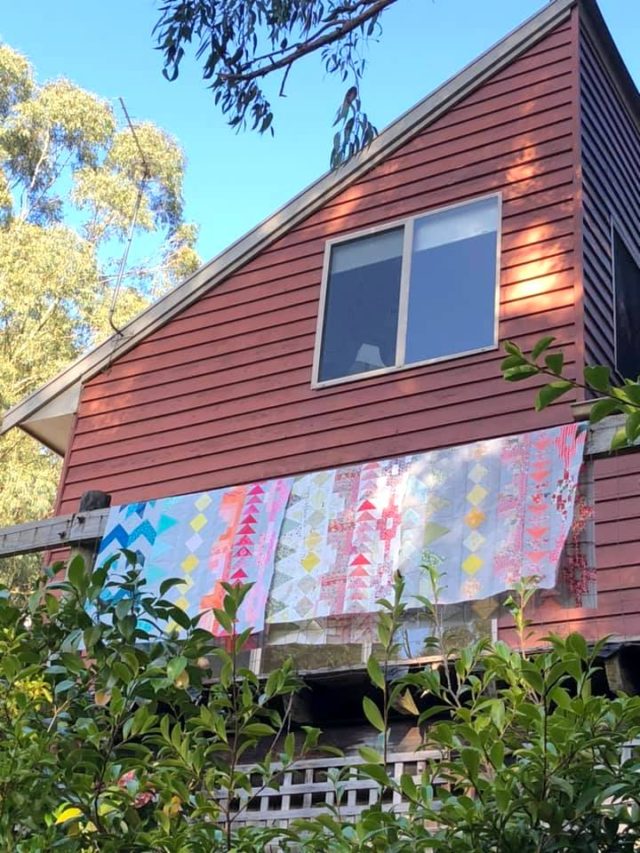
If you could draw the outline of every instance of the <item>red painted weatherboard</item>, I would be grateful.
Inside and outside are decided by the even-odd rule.
[[[640,454],[628,454],[597,461],[595,482],[598,604],[596,609],[577,608],[572,610],[560,608],[555,601],[543,601],[532,613],[529,642],[535,646],[551,632],[565,635],[573,631],[579,631],[592,641],[610,635],[615,639],[640,639],[640,553],[638,547],[640,504]],[[500,637],[514,643],[516,637],[508,618],[500,621]]]
[[[72,512],[85,489],[101,489],[112,494],[114,503],[159,497],[424,450],[566,422],[572,417],[565,403],[539,415],[532,411],[533,388],[505,384],[499,375],[500,351],[465,357],[318,390],[311,389],[311,370],[325,239],[492,192],[503,193],[500,313],[500,337],[529,348],[542,334],[555,334],[571,367],[582,358],[582,318],[578,250],[578,27],[575,15],[385,160],[124,356],[85,385],[61,487],[59,512]],[[607,588],[601,592],[603,625],[615,620],[615,567],[619,560],[609,497],[598,507],[603,555]],[[627,548],[626,594],[640,597],[633,582],[631,548]],[[640,502],[636,475],[630,477],[628,500]],[[603,482],[610,491],[619,480],[606,468]]]
[[[115,502],[156,497],[404,453],[528,429],[568,418],[561,406],[540,418],[531,412],[532,390],[507,386],[499,377],[499,351],[466,357],[318,390],[311,389],[311,369],[325,239],[498,190],[503,195],[503,217],[500,334],[528,345],[550,330],[567,346],[567,359],[575,360],[576,316],[574,305],[574,224],[576,41],[573,22],[566,22],[389,157],[124,356],[85,386],[62,488],[60,511],[73,510],[82,491],[95,487],[111,493]]]

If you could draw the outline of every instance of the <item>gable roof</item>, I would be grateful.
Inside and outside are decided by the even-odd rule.
[[[43,386],[8,411],[3,418],[0,434],[18,426],[58,453],[65,453],[83,382],[87,381],[226,278],[237,269],[392,153],[411,137],[425,128],[481,84],[512,61],[570,16],[572,7],[579,2],[595,11],[596,30],[607,32],[594,0],[553,0],[537,13],[382,131],[370,146],[334,172],[327,173],[175,288],[134,318],[121,331],[81,357]],[[608,47],[617,52],[609,35]]]

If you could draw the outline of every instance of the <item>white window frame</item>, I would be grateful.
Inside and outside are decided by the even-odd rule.
[[[499,346],[500,294],[502,233],[502,192],[497,192],[472,197],[462,201],[424,211],[411,216],[341,235],[326,241],[323,261],[319,308],[316,328],[311,387],[317,389],[379,376],[467,356],[496,350]],[[410,363],[403,363],[405,355],[414,225],[416,221],[450,210],[489,199],[497,199],[498,226],[496,232],[496,244],[494,322],[494,337],[492,345],[471,349]],[[334,246],[364,237],[377,235],[400,227],[404,227],[401,266],[400,289],[396,346],[396,364],[389,366],[323,381],[319,380],[320,361],[330,267],[331,253]]]
[[[621,375],[618,365],[618,332],[617,328],[618,320],[618,314],[617,307],[618,303],[617,294],[618,284],[616,278],[616,260],[615,249],[616,245],[615,238],[617,236],[623,244],[638,267],[640,268],[640,256],[636,250],[634,242],[631,238],[629,232],[615,214],[610,214],[610,237],[611,259],[612,303],[613,333],[613,368],[615,372]]]

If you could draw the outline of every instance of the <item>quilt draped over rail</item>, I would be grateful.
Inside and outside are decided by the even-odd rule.
[[[267,597],[274,569],[274,557],[283,516],[291,486],[290,477],[263,482],[170,498],[111,507],[98,556],[99,564],[115,557],[114,570],[126,568],[126,561],[120,552],[124,548],[136,553],[149,591],[157,593],[163,580],[176,577],[184,579],[185,583],[173,589],[169,597],[192,617],[205,610],[199,625],[218,636],[225,634],[211,612],[212,607],[221,607],[223,596],[222,582],[254,584],[239,610],[238,632],[250,627],[259,632],[263,629]]]
[[[395,571],[405,577],[407,606],[416,607],[416,597],[433,595],[425,563],[441,572],[441,604],[452,604],[489,598],[511,590],[520,579],[535,576],[540,589],[556,588],[560,576],[569,580],[570,593],[579,603],[590,604],[595,585],[585,531],[592,510],[579,483],[586,433],[584,425],[569,425],[428,452],[225,489],[111,508],[99,555],[101,563],[124,547],[138,553],[147,582],[156,589],[164,578],[183,575],[187,583],[174,594],[174,601],[192,616],[206,610],[200,625],[222,635],[210,612],[222,602],[220,581],[255,583],[241,609],[238,631],[250,626],[274,633],[303,622],[308,643],[322,641],[331,622],[350,616],[364,618],[378,609],[377,599],[391,597]]]

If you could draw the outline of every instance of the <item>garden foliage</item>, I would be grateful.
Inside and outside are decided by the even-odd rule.
[[[592,686],[601,644],[591,649],[579,634],[552,638],[548,650],[532,656],[499,642],[482,641],[462,649],[447,649],[441,625],[437,574],[433,573],[434,597],[421,603],[433,613],[434,633],[425,651],[438,653],[448,665],[406,669],[393,681],[402,612],[402,578],[397,579],[394,601],[383,601],[379,622],[379,654],[366,667],[379,700],[365,699],[362,712],[372,726],[372,746],[361,747],[359,774],[380,784],[380,799],[352,823],[341,818],[340,793],[344,777],[332,777],[338,803],[311,819],[295,821],[287,828],[239,826],[235,814],[246,808],[256,785],[277,788],[285,769],[320,749],[323,739],[318,729],[293,725],[290,705],[301,684],[291,662],[261,678],[239,664],[251,636],[234,632],[235,615],[249,587],[228,587],[218,620],[232,636],[222,645],[168,600],[148,593],[130,554],[131,568],[121,577],[103,567],[88,572],[79,556],[68,565],[66,580],[41,586],[23,608],[5,591],[0,594],[0,828],[3,851],[39,851],[260,851],[267,849],[322,851],[632,851],[640,841],[640,761],[624,746],[640,734],[639,697],[596,695]],[[387,759],[387,737],[393,708],[401,704],[423,726],[425,747],[436,751],[421,777],[394,778]],[[524,610],[532,590],[524,585],[511,605],[522,640],[527,632]],[[387,807],[389,790],[401,793],[410,810],[400,815]],[[159,591],[164,597],[178,581],[166,580]]]

